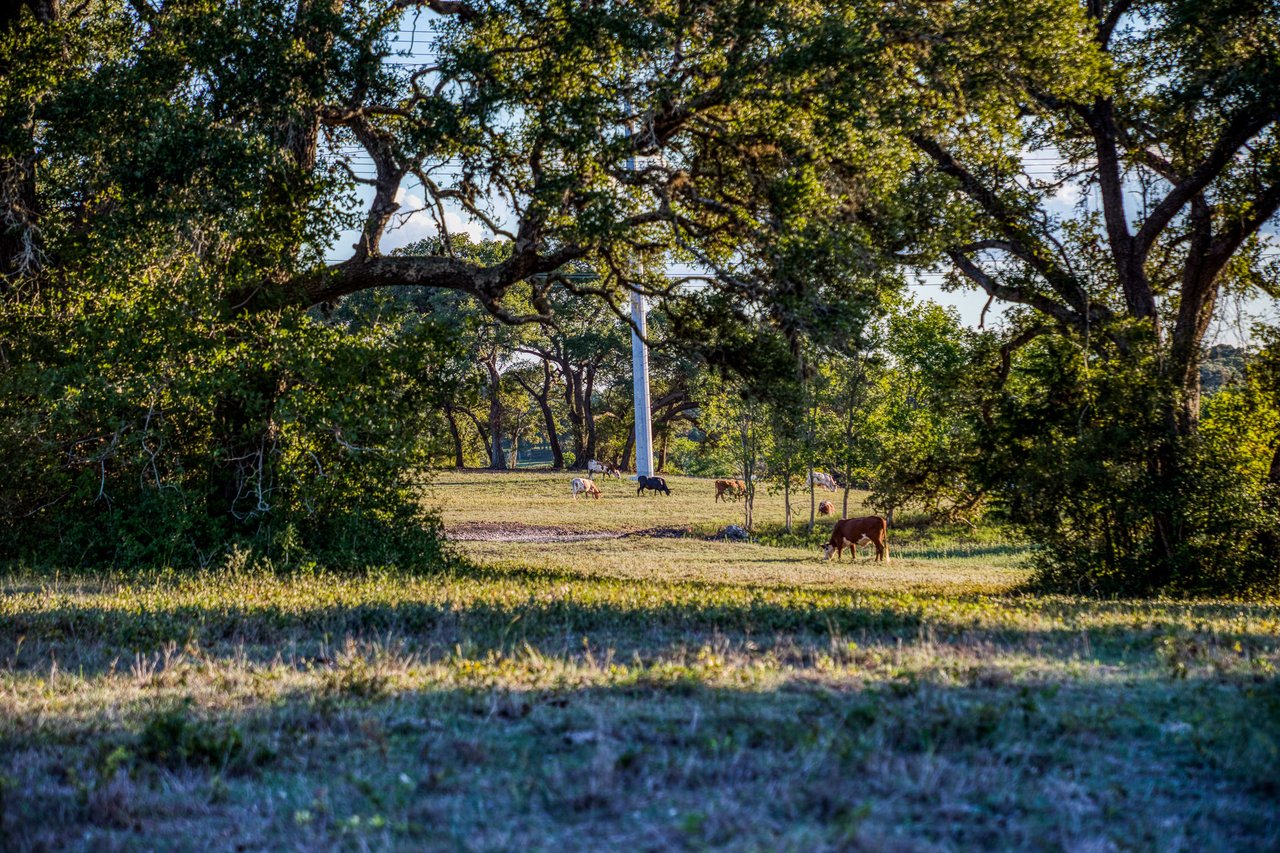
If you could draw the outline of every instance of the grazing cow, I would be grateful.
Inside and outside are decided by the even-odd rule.
[[[722,498],[727,501],[729,495],[736,499],[740,498],[745,490],[741,482],[737,480],[727,479],[717,479],[715,482],[716,495],[715,500],[719,502]]]
[[[638,483],[637,496],[641,495],[646,488],[656,492],[662,492],[669,496],[671,492],[666,483],[664,478],[658,476],[648,477],[641,475],[638,478]]]
[[[601,496],[601,492],[594,482],[590,479],[584,478],[573,478],[571,482],[571,487],[574,499],[577,500],[580,494],[585,494],[593,497],[598,500]]]
[[[886,538],[887,524],[885,518],[878,516],[845,519],[837,522],[833,529],[830,540],[824,547],[824,559],[829,560],[833,552],[837,553],[837,562],[842,556],[844,545],[850,546],[854,560],[857,558],[856,544],[874,544],[876,551],[876,561],[889,562],[887,542]]]
[[[824,516],[832,515],[834,512],[834,506],[833,502],[824,500],[825,501],[820,502],[818,508],[818,514]]]
[[[588,461],[588,472],[594,475],[599,474],[616,477],[615,478],[620,480],[620,472],[612,465],[592,459]]]
[[[837,487],[835,480],[831,475],[824,472],[814,471],[806,478],[806,485],[812,485],[819,486],[830,491],[836,491]]]

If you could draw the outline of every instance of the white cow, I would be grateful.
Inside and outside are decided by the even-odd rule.
[[[830,491],[837,491],[837,485],[833,477],[829,474],[823,472],[813,471],[806,480],[806,485],[813,485],[820,486]]]
[[[571,488],[574,500],[577,500],[580,494],[585,494],[593,497],[598,500],[601,495],[600,490],[592,480],[587,478],[573,478],[571,482]]]
[[[612,476],[620,480],[620,474],[618,470],[611,465],[593,459],[588,461],[588,470],[592,475],[601,474],[607,476]]]

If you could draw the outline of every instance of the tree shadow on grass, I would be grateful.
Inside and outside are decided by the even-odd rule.
[[[891,554],[907,559],[933,560],[989,557],[1000,556],[1004,557],[1029,555],[1033,550],[1030,546],[1010,544],[933,546],[904,544],[896,546],[890,541]]]
[[[99,792],[123,767],[139,787],[181,772],[197,777],[196,795],[208,799],[230,789],[270,800],[285,837],[322,845],[354,817],[380,815],[395,828],[391,841],[441,844],[441,827],[462,828],[464,846],[581,845],[583,837],[625,839],[642,847],[769,846],[804,828],[811,846],[850,846],[849,830],[874,829],[854,847],[874,847],[905,825],[914,841],[947,847],[1075,846],[1063,832],[1159,848],[1174,840],[1195,847],[1265,847],[1276,840],[1272,803],[1280,776],[1259,750],[1258,734],[1280,742],[1280,692],[1273,682],[1264,689],[1207,689],[1195,682],[948,686],[896,680],[850,691],[827,689],[798,674],[764,689],[717,685],[690,671],[668,670],[609,685],[514,689],[482,683],[406,689],[355,678],[337,678],[230,711],[204,712],[168,695],[64,727],[54,741],[86,756],[77,784],[88,786],[90,809],[78,808],[61,759],[35,757],[16,770],[4,756],[39,750],[39,743],[0,744],[0,767],[19,783],[6,796],[11,831],[36,838],[60,808],[66,832],[177,838],[201,822],[171,811],[153,815],[94,813]],[[218,813],[225,839],[249,831]],[[1119,798],[1122,808],[1102,809],[1098,804]],[[274,836],[250,846],[273,847]]]

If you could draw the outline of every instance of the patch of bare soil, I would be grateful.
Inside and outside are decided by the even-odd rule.
[[[530,525],[513,522],[466,522],[446,529],[446,536],[456,541],[496,541],[542,543],[613,539],[637,536],[660,538],[676,538],[689,534],[689,528],[673,527],[662,527],[634,530],[584,531],[576,528],[563,526]]]

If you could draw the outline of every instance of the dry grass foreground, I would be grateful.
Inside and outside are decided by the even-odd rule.
[[[0,837],[5,849],[704,849],[1265,849],[1280,845],[1276,798],[1280,793],[1280,607],[1274,602],[1097,601],[1018,594],[1015,550],[998,542],[894,542],[894,563],[822,566],[814,549],[648,536],[539,542],[463,541],[471,562],[435,574],[229,564],[194,577],[161,572],[90,579],[17,572],[0,580]],[[505,521],[577,534],[692,526],[706,533],[739,511],[714,505],[710,483],[672,479],[674,496],[637,498],[610,482],[600,502],[572,504],[565,477],[444,473],[431,492],[451,528]],[[779,520],[777,499],[764,499],[761,518]]]

